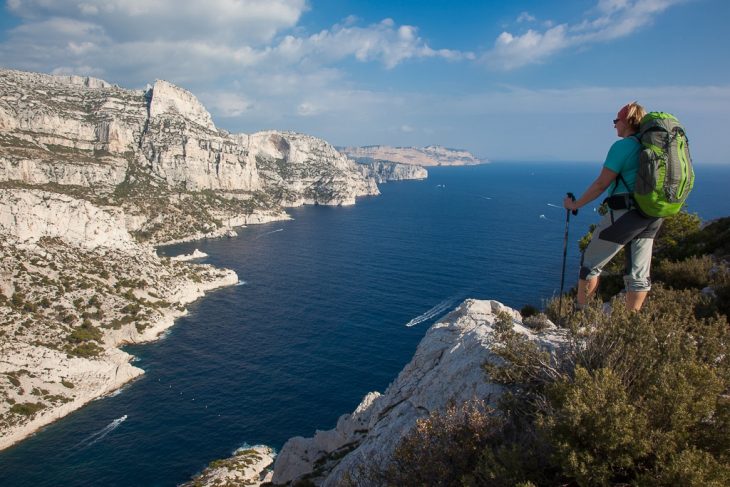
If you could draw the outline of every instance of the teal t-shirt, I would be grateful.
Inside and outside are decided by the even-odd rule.
[[[635,183],[638,171],[639,155],[641,146],[638,140],[633,135],[616,141],[609,150],[603,165],[604,167],[621,175],[625,183],[621,182],[618,177],[611,185],[608,190],[610,194],[632,193]]]

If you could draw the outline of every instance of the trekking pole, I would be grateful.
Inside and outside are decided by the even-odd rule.
[[[571,210],[566,209],[566,220],[564,236],[564,240],[563,257],[561,277],[560,291],[559,298],[559,307],[558,314],[559,318],[562,318],[562,301],[564,285],[565,271],[566,262],[567,254],[567,247],[569,227],[569,222]],[[571,192],[567,192],[567,196],[571,198],[572,202],[576,200],[575,196]],[[577,209],[572,211],[573,215],[577,215],[578,211]]]

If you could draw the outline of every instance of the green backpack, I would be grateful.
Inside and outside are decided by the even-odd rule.
[[[651,217],[665,217],[678,213],[682,207],[694,184],[694,174],[687,137],[683,128],[675,116],[662,112],[650,112],[642,118],[637,136],[642,146],[639,158],[639,166],[633,195],[641,213]]]

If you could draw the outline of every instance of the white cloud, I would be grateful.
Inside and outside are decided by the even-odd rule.
[[[213,112],[222,117],[240,117],[253,109],[254,105],[249,99],[239,93],[226,91],[218,91],[216,92],[209,92],[201,93],[199,97],[209,111]]]
[[[491,64],[497,64],[500,68],[508,70],[541,61],[557,52],[561,51],[570,44],[570,39],[566,36],[566,25],[559,25],[549,29],[543,33],[538,32],[531,29],[521,36],[515,36],[507,32],[500,34],[495,42],[495,49],[484,58]]]
[[[213,39],[231,41],[268,42],[281,30],[295,26],[307,6],[306,0],[209,0],[205,2],[173,0],[90,0],[83,2],[76,0],[15,0],[7,3],[9,10],[27,21],[55,17],[78,18],[95,23],[117,42],[136,40],[169,39]]]
[[[0,58],[6,66],[48,72],[55,70],[102,77],[124,86],[141,86],[160,77],[182,84],[201,86],[221,78],[279,78],[279,86],[286,85],[281,80],[294,80],[312,73],[330,73],[337,64],[350,59],[365,63],[374,62],[391,69],[409,59],[434,58],[449,60],[474,59],[474,54],[446,49],[433,49],[419,35],[416,26],[398,25],[391,19],[367,26],[359,26],[355,17],[349,16],[341,23],[310,35],[303,35],[295,27],[301,14],[308,8],[306,0],[212,0],[208,2],[162,0],[154,2],[143,0],[80,1],[76,0],[16,0],[8,3],[8,8],[22,19],[21,25],[7,32],[6,40],[0,44]]]
[[[304,102],[298,105],[297,110],[298,115],[305,117],[316,115],[322,113],[322,108],[311,102]]]
[[[532,64],[543,62],[555,54],[575,46],[585,46],[591,43],[607,41],[627,36],[652,22],[655,16],[672,6],[686,0],[600,0],[594,10],[598,15],[574,25],[562,24],[555,26],[547,24],[545,32],[541,32],[531,29],[522,34],[515,34],[505,31],[496,38],[493,48],[481,58],[486,64],[496,69],[509,70]],[[517,22],[524,20],[522,13]]]
[[[521,12],[517,19],[518,24],[519,23],[526,22],[533,22],[537,19],[534,16],[525,11],[526,12]]]
[[[285,61],[301,63],[332,63],[352,56],[360,62],[378,61],[388,68],[393,68],[407,59],[436,57],[449,60],[474,59],[474,54],[445,49],[434,50],[420,38],[416,27],[405,25],[398,27],[392,19],[385,19],[379,23],[364,27],[354,26],[351,20],[346,26],[336,25],[331,29],[322,31],[307,37],[286,36],[277,46],[260,53],[267,63],[270,58],[279,62]]]

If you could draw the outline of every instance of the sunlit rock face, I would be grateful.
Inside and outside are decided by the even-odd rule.
[[[176,190],[191,191],[213,190],[225,192],[261,192],[283,197],[277,204],[284,206],[306,204],[352,204],[358,196],[378,194],[375,182],[360,172],[355,164],[340,154],[327,142],[308,135],[270,131],[253,134],[232,134],[216,128],[209,113],[193,94],[164,80],[159,80],[146,90],[127,90],[93,78],[54,76],[0,69],[0,85],[3,95],[0,99],[0,181],[16,181],[29,184],[54,184],[79,186],[109,192],[127,178],[131,164]]]
[[[234,227],[289,218],[284,208],[302,204],[353,205],[357,196],[379,194],[375,180],[321,139],[301,134],[271,131],[252,134],[231,134],[216,127],[209,113],[191,92],[161,80],[144,90],[127,90],[93,78],[48,75],[0,69],[0,310],[0,449],[6,448],[44,426],[143,373],[118,346],[155,339],[181,315],[188,304],[210,290],[239,282],[235,272],[202,264],[158,257],[151,244],[236,236]]]
[[[333,487],[345,484],[345,476],[357,473],[361,468],[374,463],[387,463],[398,442],[415,426],[417,420],[437,411],[444,411],[449,404],[459,404],[475,398],[497,401],[503,392],[503,386],[490,381],[483,368],[484,363],[498,363],[502,360],[495,353],[495,326],[503,313],[512,318],[513,329],[546,350],[553,351],[564,342],[563,336],[554,325],[539,333],[524,326],[518,312],[498,302],[469,299],[430,328],[420,343],[413,357],[383,394],[375,392],[369,393],[352,413],[341,416],[333,430],[318,431],[310,438],[296,437],[286,441],[274,463],[273,484],[295,483],[299,480],[310,479],[317,485]]]

